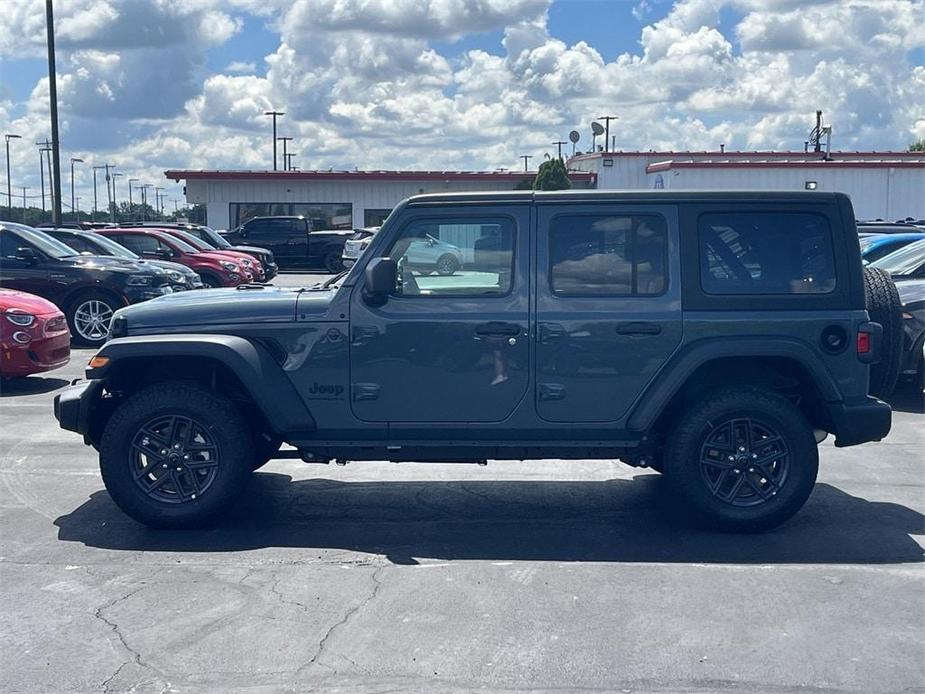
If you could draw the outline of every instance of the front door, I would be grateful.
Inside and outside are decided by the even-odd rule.
[[[537,347],[536,410],[542,419],[553,422],[610,422],[622,418],[681,341],[682,325],[679,270],[677,261],[678,237],[677,211],[673,206],[605,204],[538,206],[537,275],[536,289]]]
[[[382,306],[372,306],[363,298],[363,278],[361,274],[351,297],[351,339],[350,356],[352,409],[356,417],[365,421],[419,423],[483,423],[500,421],[509,416],[526,395],[530,384],[529,343],[529,205],[495,205],[470,209],[463,206],[433,210],[411,210],[384,229],[360,262],[385,255],[398,261],[399,280],[395,291]]]

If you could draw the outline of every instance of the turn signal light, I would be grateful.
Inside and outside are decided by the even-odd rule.
[[[110,362],[110,358],[108,357],[96,355],[90,359],[88,366],[92,369],[101,368],[105,366]]]

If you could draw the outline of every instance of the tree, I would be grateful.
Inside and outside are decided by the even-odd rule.
[[[922,138],[917,141],[913,143],[909,146],[909,152],[925,152],[925,138]]]
[[[564,164],[561,159],[556,158],[546,161],[540,165],[533,187],[534,190],[561,190],[571,188],[571,184]]]

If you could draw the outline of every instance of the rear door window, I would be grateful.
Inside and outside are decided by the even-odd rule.
[[[835,290],[836,280],[832,235],[827,218],[819,214],[799,212],[756,212],[711,212],[700,216],[698,226],[701,287],[706,294],[730,295],[826,294]]]

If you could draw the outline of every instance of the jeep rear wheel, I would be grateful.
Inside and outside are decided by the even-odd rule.
[[[246,422],[231,402],[194,384],[173,382],[158,384],[144,389],[131,396],[114,412],[104,431],[100,448],[100,465],[104,484],[116,504],[131,517],[146,525],[176,528],[198,527],[212,520],[229,507],[241,491],[253,467],[252,439]]]
[[[893,393],[900,373],[903,349],[902,303],[895,285],[887,272],[878,268],[866,267],[864,272],[866,304],[870,320],[879,323],[883,328],[882,353],[880,361],[870,367],[869,393],[880,398],[887,398]]]
[[[683,415],[671,433],[665,455],[665,473],[672,489],[697,516],[720,529],[738,532],[760,532],[773,528],[791,517],[802,507],[814,487],[818,468],[818,454],[812,429],[800,411],[786,399],[774,393],[753,388],[730,388],[713,392],[700,400]]]

